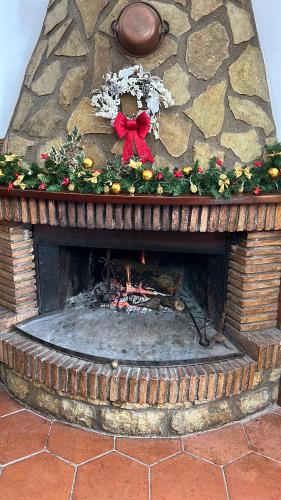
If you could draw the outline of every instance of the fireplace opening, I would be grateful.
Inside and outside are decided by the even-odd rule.
[[[116,239],[105,247],[106,235],[97,235],[94,241],[83,238],[83,247],[75,229],[71,246],[62,236],[48,238],[38,228],[36,247],[40,316],[16,326],[19,330],[49,346],[54,346],[59,350],[88,359],[146,366],[151,365],[170,365],[189,362],[199,362],[238,356],[242,354],[223,334],[226,293],[228,246],[226,240],[213,243],[204,241],[174,242],[173,246],[169,244],[170,235],[165,244],[152,238],[150,242],[130,239],[125,243]]]

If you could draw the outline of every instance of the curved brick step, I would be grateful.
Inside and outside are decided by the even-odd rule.
[[[12,394],[37,410],[68,421],[106,432],[136,436],[161,436],[184,435],[212,428],[241,419],[265,408],[277,400],[281,370],[277,364],[266,371],[257,371],[257,362],[247,355],[243,358],[230,360],[219,363],[200,364],[165,368],[135,368],[123,366],[114,370],[107,364],[98,364],[71,357],[43,346],[14,332],[0,334],[0,376]]]
[[[22,376],[36,383],[60,393],[81,399],[104,402],[136,403],[141,405],[176,404],[198,401],[210,401],[238,394],[253,387],[254,377],[258,364],[247,355],[241,359],[235,359],[218,363],[198,364],[177,367],[157,368],[137,368],[123,366],[113,370],[108,364],[101,364],[90,362],[63,354],[26,338],[15,332],[0,334],[0,361]]]

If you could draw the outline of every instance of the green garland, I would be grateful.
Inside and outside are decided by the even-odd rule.
[[[221,160],[214,157],[209,162],[209,166],[205,169],[199,165],[198,161],[192,166],[186,166],[172,170],[167,167],[160,168],[146,167],[136,158],[132,158],[128,164],[122,164],[121,158],[117,157],[112,161],[108,161],[103,168],[97,170],[90,158],[85,158],[85,154],[81,145],[82,134],[75,128],[59,150],[53,149],[48,153],[41,154],[42,164],[35,163],[27,164],[21,159],[12,153],[0,155],[0,185],[12,189],[33,189],[51,192],[59,192],[64,191],[99,194],[110,193],[123,193],[152,195],[153,194],[175,196],[186,194],[208,195],[217,198],[222,197],[228,200],[233,195],[243,193],[261,194],[281,191],[281,143],[266,147],[264,159],[258,159],[248,166],[236,166],[229,171]]]

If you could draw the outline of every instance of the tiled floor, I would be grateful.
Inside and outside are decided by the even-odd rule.
[[[244,423],[236,423],[220,429],[180,439],[133,439],[107,436],[51,420],[34,413],[12,399],[0,384],[0,477],[0,499],[6,500],[193,500],[281,500],[281,408],[272,409],[265,414]]]

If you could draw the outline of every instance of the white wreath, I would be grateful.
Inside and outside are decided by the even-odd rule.
[[[145,71],[140,64],[122,69],[117,73],[107,73],[105,77],[105,83],[101,89],[97,89],[93,91],[93,96],[91,100],[92,106],[98,109],[97,116],[101,116],[109,119],[113,121],[118,113],[120,106],[120,95],[129,94],[136,97],[138,109],[142,109],[144,100],[146,105],[146,110],[150,117],[151,125],[150,133],[152,131],[157,140],[159,137],[159,125],[157,117],[161,103],[166,108],[174,104],[170,91],[166,89],[161,79]]]

